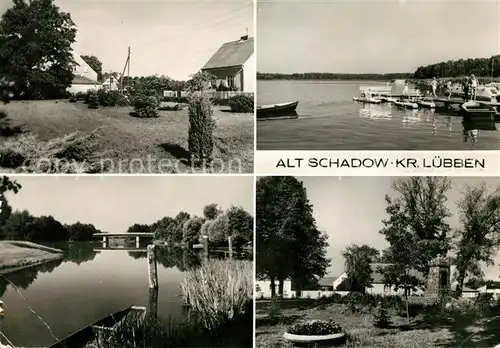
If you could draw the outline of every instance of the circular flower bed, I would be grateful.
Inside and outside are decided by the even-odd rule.
[[[296,343],[308,343],[324,341],[335,341],[346,337],[341,326],[333,321],[310,320],[308,321],[300,321],[291,326],[284,335],[283,337],[288,341]]]

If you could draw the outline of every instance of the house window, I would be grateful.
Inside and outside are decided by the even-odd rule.
[[[385,293],[390,292],[391,292],[391,286],[389,285],[384,285],[384,291]]]
[[[227,76],[227,81],[228,87],[233,88],[234,88],[235,85],[234,76]]]
[[[257,284],[256,287],[256,292],[261,292],[261,288],[259,284]]]

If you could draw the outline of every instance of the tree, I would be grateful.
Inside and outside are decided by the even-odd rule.
[[[92,55],[82,55],[81,57],[98,75],[98,81],[103,81],[102,76],[103,78],[102,71],[102,63],[96,56]]]
[[[214,85],[217,79],[216,76],[210,73],[203,71],[204,72],[199,72],[191,76],[191,78],[187,83],[187,87],[190,92],[203,91],[207,90],[209,88]]]
[[[375,248],[365,245],[351,245],[346,247],[342,254],[344,258],[345,270],[347,274],[347,286],[350,291],[358,291],[365,292],[365,288],[370,286],[373,279],[371,277],[372,270],[371,265],[379,256],[379,251]]]
[[[69,237],[68,232],[60,222],[55,219],[51,216],[42,216],[35,219],[29,226],[27,235],[25,235],[25,239],[31,241],[35,242],[48,241],[68,241]]]
[[[200,217],[194,216],[186,221],[183,226],[183,234],[182,243],[190,247],[198,242],[200,235],[200,231],[201,227],[205,221],[205,219]]]
[[[429,270],[429,262],[437,256],[446,254],[450,249],[450,233],[451,229],[447,221],[450,214],[446,204],[447,198],[446,193],[451,187],[450,180],[445,177],[412,177],[394,181],[392,187],[399,197],[391,198],[388,194],[386,198],[388,219],[383,221],[384,227],[380,232],[385,236],[389,243],[402,233],[400,229],[404,229],[405,236],[409,236],[413,243],[412,248],[417,251],[419,257],[415,260],[414,267],[423,274],[427,274]],[[399,252],[391,246],[388,253]],[[392,255],[393,260],[397,255]]]
[[[204,217],[207,219],[212,220],[222,213],[222,212],[221,208],[220,210],[217,204],[213,203],[214,204],[210,204],[204,207],[203,212]]]
[[[128,234],[129,233],[133,233],[137,232],[144,233],[152,232],[151,230],[151,226],[147,224],[142,224],[136,223],[132,225],[127,229]]]
[[[13,84],[10,88],[16,98],[33,99],[47,98],[61,96],[71,84],[73,77],[73,68],[74,62],[71,46],[75,41],[76,29],[69,13],[61,12],[52,0],[14,0],[14,5],[5,11],[0,22],[0,76]]]
[[[256,204],[257,218],[256,223],[257,265],[257,276],[270,278],[272,295],[275,296],[275,282],[279,282],[278,294],[283,295],[283,281],[288,278],[292,278],[297,287],[297,291],[310,280],[324,276],[330,261],[326,257],[327,237],[317,227],[312,212],[312,207],[307,198],[307,193],[303,183],[293,177],[266,177],[259,179],[257,183]]]
[[[457,280],[456,297],[461,295],[465,279],[469,275],[478,276],[479,263],[483,262],[489,265],[493,265],[493,259],[500,244],[500,187],[489,193],[484,183],[475,187],[467,186],[458,204],[461,226],[457,230],[455,235],[456,239],[456,257],[455,262],[458,275]]]
[[[254,223],[252,215],[241,207],[232,206],[226,213],[228,220],[228,227],[229,233],[233,238],[233,243],[236,248],[240,248],[242,245],[253,241],[253,223]]]
[[[92,241],[94,233],[98,233],[98,231],[93,224],[86,224],[79,222],[69,225],[65,226],[68,233],[69,240],[74,241]]]
[[[229,219],[227,213],[223,213],[216,217],[209,226],[207,230],[210,243],[218,246],[222,245],[227,244],[227,237],[230,233],[229,228]]]

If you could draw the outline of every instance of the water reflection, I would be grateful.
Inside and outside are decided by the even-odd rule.
[[[391,119],[392,117],[391,109],[391,105],[387,104],[388,105],[369,104],[365,104],[359,109],[359,114],[361,117],[373,119]]]
[[[51,261],[40,265],[25,268],[4,274],[0,274],[0,298],[6,292],[8,285],[12,285],[21,290],[25,290],[32,285],[39,275],[43,273],[51,273],[57,268],[65,263],[72,263],[78,265],[86,262],[93,261],[100,251],[96,251],[94,243],[70,243],[62,245],[51,244],[51,246],[55,246],[63,251],[63,258],[58,260]],[[176,268],[182,272],[199,266],[201,262],[200,252],[191,250],[184,248],[157,248],[157,262],[166,268]],[[128,251],[128,255],[135,259],[141,259],[146,258],[146,251]]]
[[[495,119],[491,116],[462,116],[453,111],[447,112],[435,111],[435,109],[398,109],[393,107],[389,104],[364,104],[359,109],[359,116],[365,118],[375,120],[391,120],[396,121],[400,119],[402,128],[409,129],[416,128],[420,124],[429,126],[424,128],[421,126],[418,128],[429,129],[432,136],[442,136],[446,135],[448,138],[452,137],[453,131],[453,119],[458,120],[462,119],[462,138],[464,142],[476,143],[480,137],[481,131],[494,132],[498,131]]]

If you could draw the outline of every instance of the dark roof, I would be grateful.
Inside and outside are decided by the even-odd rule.
[[[100,83],[89,78],[79,75],[74,75],[74,77],[72,83],[73,84],[91,84],[93,85],[98,84]]]
[[[322,278],[318,282],[318,284],[322,286],[333,286],[333,282],[339,277],[335,277],[330,276]]]
[[[245,40],[240,40],[224,43],[218,50],[203,67],[202,70],[234,66],[240,66],[244,64],[251,56],[254,52],[254,38],[249,38]]]
[[[379,268],[383,268],[391,265],[392,264],[382,263],[373,263],[371,264],[372,274],[371,272],[372,283],[381,284],[385,283],[384,282],[384,277],[382,273],[378,271]],[[425,281],[425,279],[424,275],[420,272],[416,270],[412,269],[411,271],[410,269],[410,275],[414,276],[421,281]]]

